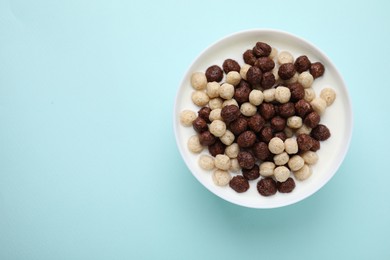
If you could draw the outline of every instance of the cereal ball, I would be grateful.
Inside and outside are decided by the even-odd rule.
[[[282,182],[286,181],[290,176],[290,171],[287,167],[283,166],[279,166],[274,169],[274,176],[277,181]]]
[[[319,115],[322,115],[324,112],[327,106],[327,104],[325,100],[319,97],[315,98],[310,102],[310,104],[315,112],[316,111]]]
[[[258,142],[253,145],[252,150],[255,157],[263,161],[269,158],[271,154],[268,148],[268,145],[264,142]]]
[[[268,120],[272,118],[275,114],[275,109],[274,105],[269,103],[264,103],[260,104],[259,109],[260,115],[266,120]]]
[[[218,186],[226,186],[229,182],[231,178],[230,172],[218,169],[213,172],[212,177],[213,182]]]
[[[271,46],[266,43],[262,42],[257,42],[255,46],[254,46],[252,50],[254,55],[257,57],[265,57],[270,55],[272,49]]]
[[[225,122],[229,124],[231,122],[237,119],[240,115],[240,110],[237,106],[233,105],[230,105],[223,107],[221,111],[221,116]]]
[[[241,81],[237,88],[235,89],[234,98],[238,103],[242,103],[247,102],[249,101],[249,97],[252,90],[249,84],[245,81]]]
[[[234,99],[228,99],[230,100],[225,100],[222,104],[222,108],[229,105],[234,105],[238,107],[238,104],[236,100]]]
[[[190,110],[183,110],[180,114],[180,121],[182,125],[187,127],[192,126],[192,123],[196,118],[197,117],[195,112]]]
[[[265,103],[266,102],[271,102],[275,100],[275,95],[276,89],[274,88],[270,88],[272,89],[267,89],[263,91],[263,95]]]
[[[309,88],[311,87],[314,80],[313,76],[308,72],[306,71],[299,74],[298,79],[298,83],[299,83],[305,88]]]
[[[204,73],[202,72],[196,72],[192,74],[191,79],[191,83],[192,87],[196,90],[202,90],[206,88],[207,83],[207,79]]]
[[[223,67],[224,72],[227,74],[232,71],[240,72],[240,66],[237,61],[236,61],[232,59],[226,59],[223,63],[222,67]]]
[[[237,145],[238,143],[239,147],[246,148],[250,147],[254,144],[256,140],[256,136],[254,132],[252,131],[245,131],[239,135],[237,139]]]
[[[277,137],[275,137],[271,139],[268,145],[268,149],[274,154],[279,154],[283,152],[284,150],[284,142],[279,138]]]
[[[187,143],[188,148],[191,152],[195,153],[199,153],[203,150],[203,146],[200,143],[198,135],[194,135],[190,137]]]
[[[241,168],[245,169],[249,169],[253,168],[254,164],[255,164],[255,160],[254,156],[250,153],[245,151],[240,151],[238,154],[237,158],[238,162],[241,167]]]
[[[336,95],[335,91],[331,88],[325,88],[321,90],[320,94],[320,98],[321,98],[326,101],[327,106],[328,106],[332,105],[336,97]]]
[[[231,145],[227,146],[225,150],[225,154],[230,158],[237,158],[237,156],[239,152],[239,147],[237,143],[232,143]]]
[[[211,110],[209,117],[210,122],[212,122],[216,120],[222,120],[222,118],[221,113],[222,109],[218,108],[217,109]]]
[[[291,94],[290,89],[286,87],[282,86],[278,86],[275,90],[275,100],[279,102],[280,103],[286,103],[290,100]]]
[[[198,106],[202,107],[208,104],[209,100],[209,96],[203,91],[194,91],[191,96],[191,98],[194,104]]]
[[[260,132],[264,125],[265,125],[265,121],[263,117],[260,114],[256,113],[256,114],[252,116],[247,119],[247,123],[249,128],[250,129],[256,133]]]
[[[217,82],[208,82],[206,88],[206,93],[209,97],[210,98],[214,98],[219,97],[219,92],[220,84]]]
[[[275,131],[283,131],[286,126],[286,119],[283,118],[279,116],[276,116],[271,119],[271,128]]]
[[[320,142],[317,140],[313,138],[312,139],[312,148],[311,146],[310,151],[316,152],[316,151],[320,149]]]
[[[224,170],[228,170],[230,167],[230,159],[227,155],[221,154],[217,154],[214,161],[216,167],[219,169]]]
[[[303,134],[307,134],[308,136],[311,132],[312,130],[313,129],[307,126],[308,125],[303,124],[300,128],[296,130],[296,135]]]
[[[312,108],[310,104],[310,103],[303,99],[302,99],[295,103],[295,110],[296,114],[302,118],[304,118],[308,113],[312,112]]]
[[[306,55],[301,55],[303,56],[299,56],[295,61],[294,65],[296,69],[297,72],[301,73],[310,69],[311,63],[311,62]]]
[[[220,97],[226,100],[232,99],[234,95],[234,86],[230,84],[226,83],[223,83],[219,89],[219,93]]]
[[[248,190],[249,188],[249,184],[248,180],[244,178],[244,177],[240,175],[236,175],[230,180],[229,185],[230,187],[238,193],[242,193]]]
[[[252,105],[257,106],[261,104],[263,102],[264,98],[263,92],[259,90],[254,89],[250,91],[249,97],[249,101]]]
[[[217,97],[218,98],[214,98],[210,99],[209,104],[209,108],[212,110],[219,108],[220,109],[222,108],[223,100],[221,98]]]
[[[287,86],[289,84],[298,83],[298,81],[299,73],[295,72],[295,73],[292,77],[287,80],[284,80],[284,82]]]
[[[302,181],[307,179],[312,175],[312,171],[310,167],[306,164],[304,164],[304,166],[300,169],[298,171],[294,171],[293,173],[296,179]]]
[[[311,132],[311,136],[317,140],[320,141],[324,141],[328,139],[331,135],[329,130],[326,126],[322,124],[318,124]]]
[[[205,74],[208,82],[220,82],[222,80],[223,76],[223,72],[221,68],[217,65],[213,65],[208,68],[207,69]]]
[[[298,116],[292,116],[287,119],[287,126],[293,129],[297,129],[301,127],[302,125],[302,118]]]
[[[236,158],[232,158],[234,159],[231,159],[231,166],[229,170],[232,172],[238,172],[242,169],[241,168],[239,164],[237,159]]]
[[[251,66],[247,64],[245,64],[241,67],[240,71],[240,75],[242,79],[247,80],[247,76],[246,78],[247,72]]]
[[[296,154],[298,151],[298,144],[295,138],[289,137],[291,138],[287,138],[284,142],[285,147],[285,151],[289,154]]]
[[[254,65],[255,66],[256,66],[262,70],[262,72],[266,72],[270,71],[275,67],[275,63],[274,62],[271,58],[267,57],[261,57],[257,59]]]
[[[282,51],[278,54],[277,59],[277,61],[279,64],[292,63],[294,62],[294,58],[293,58],[292,54],[286,51]]]
[[[219,120],[213,120],[209,126],[209,131],[214,135],[217,137],[220,137],[224,135],[226,131],[226,125],[223,121]]]
[[[203,119],[208,123],[210,123],[209,117],[211,110],[209,107],[202,107],[198,112],[198,117],[202,118]]]
[[[317,112],[313,111],[306,115],[306,117],[304,119],[304,124],[308,126],[309,128],[313,128],[317,126],[319,124],[320,120],[320,116]]]
[[[272,87],[276,82],[276,78],[273,72],[269,71],[264,73],[263,72],[261,83],[261,87],[264,89],[268,89]]]
[[[293,63],[283,63],[279,68],[278,73],[279,77],[283,80],[287,80],[293,77],[296,72]]]
[[[208,146],[208,150],[211,155],[215,157],[216,155],[220,154],[224,154],[226,145],[225,146],[218,138],[214,144]]]
[[[248,124],[247,120],[242,117],[239,117],[238,119],[230,123],[229,128],[232,133],[236,135],[238,135],[247,130]]]
[[[305,93],[304,100],[308,101],[306,102],[311,102],[316,96],[316,94],[313,88],[309,87],[311,88],[305,88]]]
[[[257,59],[253,53],[253,51],[251,50],[246,50],[243,54],[243,58],[245,63],[253,66]]]
[[[290,138],[294,136],[294,130],[288,127],[287,126],[284,130],[284,134],[285,133],[287,138]]]
[[[295,185],[296,187],[295,182],[292,178],[288,178],[286,181],[282,182],[277,182],[277,188],[279,192],[284,193],[288,193],[292,192],[293,189],[294,191]]]
[[[271,178],[269,177],[268,177],[261,179],[257,184],[257,189],[259,193],[263,196],[270,196],[275,194],[277,190],[276,186],[276,182]]]
[[[295,108],[294,103],[290,102],[289,102],[279,105],[279,115],[284,118],[287,118],[292,116],[295,115]]]
[[[293,155],[288,162],[288,166],[292,171],[296,171],[302,168],[304,164],[305,163],[303,158],[302,157],[298,155]]]
[[[306,164],[311,165],[312,165],[316,164],[319,158],[316,152],[310,151],[306,151],[301,154],[301,156]]]
[[[257,111],[257,107],[248,102],[246,102],[242,104],[240,108],[240,112],[245,116],[251,116],[255,115]]]
[[[309,72],[313,77],[315,79],[323,75],[325,71],[325,68],[323,64],[319,62],[316,62],[311,64]]]
[[[216,142],[216,137],[208,131],[205,131],[199,134],[199,141],[201,145],[206,146],[207,146],[211,145]]]
[[[304,98],[305,94],[304,87],[299,83],[297,82],[295,83],[287,85],[291,92],[291,99],[293,102],[297,102],[299,100]]]
[[[274,76],[276,82],[280,83],[281,81],[281,79],[280,79],[278,74],[279,66],[275,66],[275,67],[272,71],[272,73]]]
[[[264,162],[260,164],[260,169],[259,171],[261,176],[268,177],[272,176],[274,174],[275,164],[272,162]]]
[[[274,137],[273,135],[273,131],[271,127],[269,126],[265,126],[265,128],[264,126],[260,132],[260,135],[259,136],[260,140],[264,142],[269,143],[272,138]]]
[[[220,137],[221,142],[225,144],[226,145],[231,145],[233,142],[235,138],[234,134],[231,131],[227,130],[226,130],[225,134]]]
[[[287,137],[285,133],[282,131],[274,133],[274,137],[278,137],[279,138],[284,142],[285,141]]]
[[[257,179],[260,175],[259,171],[259,167],[256,163],[251,169],[242,169],[242,173],[245,179],[249,180],[253,180]]]
[[[209,170],[207,171],[214,169],[215,165],[214,162],[214,158],[208,155],[201,155],[199,158],[198,162],[200,167],[205,170]]]
[[[278,55],[278,50],[276,48],[272,47],[271,52],[269,56],[272,60],[273,59]]]
[[[231,72],[227,73],[226,78],[226,83],[230,84],[234,86],[236,86],[240,83],[241,79],[240,73],[236,71],[229,71]]]
[[[193,128],[196,132],[200,133],[208,130],[208,126],[206,121],[202,118],[198,116],[193,122],[193,124],[192,122]]]
[[[262,72],[258,67],[254,66],[252,66],[252,67],[248,69],[246,77],[247,77],[247,81],[253,86],[255,86],[260,85],[262,78],[263,73]]]
[[[299,134],[296,139],[297,141],[299,150],[304,152],[305,151],[309,151],[313,145],[313,138],[310,136],[306,134]]]
[[[280,165],[284,165],[289,162],[289,155],[285,152],[282,153],[274,156],[273,158],[275,165],[282,166]]]

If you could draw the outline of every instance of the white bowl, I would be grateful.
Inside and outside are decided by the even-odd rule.
[[[289,33],[275,30],[267,30],[260,29],[239,32],[228,36],[211,45],[198,56],[185,74],[177,93],[174,110],[174,130],[177,144],[180,152],[187,166],[198,181],[213,193],[221,198],[238,205],[255,208],[274,208],[289,205],[305,199],[320,189],[333,177],[341,164],[347,152],[351,140],[353,121],[351,102],[345,83],[334,65],[327,56],[316,47],[305,40]],[[265,197],[260,195],[255,187],[259,179],[250,182],[250,189],[244,193],[237,193],[228,186],[223,187],[217,186],[212,181],[211,172],[203,170],[198,165],[199,154],[194,154],[187,149],[187,141],[195,132],[192,127],[185,127],[180,124],[180,112],[186,108],[196,112],[200,109],[191,102],[191,94],[193,90],[190,84],[190,77],[193,72],[204,71],[210,66],[215,64],[222,66],[223,61],[228,58],[236,59],[240,65],[244,64],[242,54],[246,50],[251,48],[259,41],[266,42],[280,51],[285,50],[290,52],[295,57],[306,54],[312,62],[319,61],[325,65],[325,74],[314,81],[313,86],[317,96],[324,87],[332,87],[336,92],[336,100],[325,112],[320,121],[329,127],[332,137],[321,143],[321,149],[317,152],[320,160],[312,167],[313,175],[305,181],[296,181],[296,188],[290,193],[285,194],[277,192],[274,196]],[[208,154],[207,147],[202,153]]]

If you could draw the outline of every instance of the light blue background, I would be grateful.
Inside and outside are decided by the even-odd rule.
[[[383,1],[290,1],[286,3],[270,1],[178,1],[152,2],[70,0],[66,1],[8,1],[0,0],[0,259],[283,259],[390,259],[390,226],[389,117],[390,5]],[[317,193],[304,201],[287,207],[270,210],[258,210],[240,207],[226,202],[207,191],[191,174],[182,161],[175,143],[172,126],[174,98],[183,75],[190,64],[203,49],[228,34],[252,28],[273,28],[290,32],[308,40],[325,52],[339,69],[348,85],[353,104],[355,125],[351,146],[344,162],[335,177]]]

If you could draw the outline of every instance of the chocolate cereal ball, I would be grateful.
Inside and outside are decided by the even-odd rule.
[[[296,114],[302,118],[303,118],[309,113],[313,111],[312,107],[311,107],[310,103],[303,99],[302,99],[295,103],[295,108]]]
[[[239,193],[242,193],[248,190],[249,188],[249,183],[247,179],[240,175],[236,175],[230,180],[229,185],[232,189]]]
[[[260,175],[259,171],[259,167],[256,163],[251,169],[242,169],[242,173],[245,179],[249,180],[253,180],[257,179]]]
[[[222,68],[223,66],[223,70],[226,74],[232,71],[240,72],[241,67],[240,66],[237,61],[236,61],[232,59],[226,59],[223,63]]]
[[[219,154],[224,154],[226,146],[218,139],[217,139],[214,144],[208,146],[209,153],[214,157]]]
[[[261,84],[263,74],[261,70],[257,67],[253,66],[248,70],[246,77],[247,77],[247,81],[253,86],[251,87],[257,86]]]
[[[228,124],[233,121],[237,119],[240,115],[240,110],[237,106],[233,105],[230,105],[223,107],[221,111],[221,116],[226,123]]]
[[[283,118],[279,116],[276,116],[271,119],[271,128],[275,131],[283,131],[286,126],[286,119]]]
[[[254,65],[262,70],[262,72],[266,72],[270,71],[275,67],[275,63],[271,58],[267,57],[261,57],[257,59]]]
[[[254,144],[256,140],[256,136],[254,132],[252,131],[245,131],[239,135],[237,139],[237,145],[238,143],[239,147],[246,148],[250,147]]]
[[[296,83],[289,84],[287,87],[290,89],[291,95],[291,101],[296,102],[299,100],[304,98],[305,94],[304,88],[300,83],[296,82]]]
[[[287,136],[285,132],[282,131],[274,133],[274,137],[278,137],[279,138],[283,141],[285,141],[287,138]]]
[[[296,72],[295,68],[293,63],[283,63],[279,68],[278,73],[279,77],[283,80],[287,80],[293,77]]]
[[[202,118],[198,116],[192,123],[194,130],[199,133],[203,132],[207,130],[208,130],[208,126],[206,120],[205,120]]]
[[[272,87],[275,83],[276,82],[275,75],[271,72],[264,72],[262,78],[261,83],[261,87],[264,89],[268,89]]]
[[[312,137],[319,141],[324,141],[328,139],[331,135],[329,130],[326,126],[322,124],[318,124],[315,128],[312,129],[311,134]]]
[[[282,182],[277,182],[276,185],[279,192],[284,193],[289,193],[293,191],[296,185],[295,186],[295,181],[290,176],[286,181]]]
[[[210,115],[211,109],[208,107],[202,107],[198,112],[198,116],[203,119],[208,123],[210,123],[209,117]]]
[[[325,68],[323,64],[319,62],[316,62],[311,64],[309,72],[313,77],[315,79],[323,75],[325,71]]]
[[[310,151],[316,152],[317,151],[320,149],[320,141],[316,140],[317,139],[312,138],[312,142],[313,144],[311,148],[310,147]]]
[[[262,103],[261,105],[260,103],[259,110],[260,114],[264,119],[268,120],[272,118],[275,114],[275,109],[273,104],[269,103]]]
[[[209,132],[211,131],[205,131],[199,134],[199,140],[200,144],[204,146],[208,146],[213,144],[215,143],[217,139],[214,135]]]
[[[252,89],[247,81],[241,80],[241,81],[236,89],[235,88],[234,98],[237,102],[241,104],[241,103],[248,102],[249,100],[249,96]]]
[[[207,69],[205,74],[208,82],[220,82],[222,80],[223,76],[223,72],[221,68],[217,65],[213,65],[208,68]]]
[[[272,128],[269,126],[265,126],[265,128],[264,126],[260,132],[259,136],[260,140],[264,142],[269,143],[270,140],[274,137]]]
[[[249,129],[250,129],[256,133],[260,132],[264,125],[265,125],[265,121],[263,117],[260,114],[256,113],[256,114],[248,118],[247,121]]]
[[[229,124],[229,128],[232,133],[237,136],[243,132],[247,130],[248,125],[247,120],[243,117],[239,117],[239,118],[235,120]]]
[[[299,134],[296,139],[296,142],[297,140],[299,150],[303,152],[305,151],[309,151],[312,148],[313,144],[313,138],[310,136],[306,134]]]
[[[263,161],[269,158],[270,158],[271,154],[268,148],[268,147],[267,143],[263,142],[258,142],[253,145],[252,150],[255,157]]]
[[[245,169],[249,169],[253,168],[255,164],[255,160],[254,156],[250,153],[245,151],[240,151],[238,154],[237,158],[238,162],[241,167],[241,168]]]
[[[297,58],[296,59],[294,64],[295,68],[298,73],[301,73],[309,69],[310,69],[311,63],[307,56],[306,55],[302,55]]]
[[[294,103],[290,102],[288,102],[283,104],[282,104],[278,106],[278,112],[279,116],[284,117],[282,118],[287,118],[292,116],[295,115],[295,108]]]
[[[245,63],[251,65],[252,67],[255,63],[257,59],[253,53],[253,51],[249,49],[243,53],[243,58]]]
[[[306,115],[306,117],[304,119],[304,124],[309,127],[312,128],[314,128],[319,124],[320,120],[320,115],[316,112],[314,111]]]
[[[257,42],[255,46],[254,46],[252,50],[254,55],[257,57],[264,57],[269,56],[272,50],[271,46],[263,42]]]
[[[276,183],[271,177],[267,177],[262,179],[257,183],[257,189],[259,193],[263,196],[270,196],[275,194],[277,190]]]

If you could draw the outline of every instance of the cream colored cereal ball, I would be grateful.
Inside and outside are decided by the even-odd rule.
[[[280,103],[286,103],[290,100],[291,94],[291,92],[289,88],[282,86],[278,86],[275,90],[275,100],[279,102]]]
[[[276,56],[277,58],[278,52],[278,50],[276,48],[272,47],[271,52],[269,55],[269,58],[274,59]]]
[[[327,104],[325,100],[319,97],[315,97],[310,103],[314,111],[321,115],[323,114],[327,106]]]
[[[205,75],[205,73],[201,72],[196,72],[192,74],[191,79],[191,84],[194,89],[198,90],[202,90],[206,88],[207,83],[207,79]]]
[[[218,109],[211,110],[209,117],[209,120],[212,122],[216,120],[221,120],[222,122],[221,110],[223,109],[219,108],[216,108]]]
[[[213,182],[218,186],[225,186],[230,182],[231,178],[230,172],[223,170],[218,169],[213,172],[212,177]]]
[[[283,140],[278,137],[273,137],[270,141],[268,145],[268,148],[271,153],[276,154],[281,154],[284,150],[284,144]]]
[[[299,83],[305,88],[310,88],[312,86],[314,79],[312,75],[308,72],[306,71],[301,73],[300,73],[298,77],[298,83]]]
[[[273,158],[275,165],[282,166],[280,165],[285,165],[289,160],[289,155],[285,152],[280,153],[282,154],[278,154],[273,157]]]
[[[290,176],[290,171],[287,167],[283,166],[279,166],[274,169],[274,175],[275,179],[279,182],[283,182],[287,180]]]
[[[234,95],[234,86],[230,84],[226,83],[223,83],[219,89],[219,93],[220,97],[226,100],[232,99],[232,98]]]
[[[211,98],[214,98],[219,97],[219,92],[220,84],[217,82],[209,82],[208,84],[207,82],[206,91],[207,95]]]
[[[286,138],[285,142],[284,140],[285,147],[285,151],[289,154],[294,154],[298,152],[298,144],[296,138],[292,137],[288,138]]]
[[[231,166],[229,170],[232,172],[238,172],[242,169],[241,168],[237,159],[238,158],[235,158],[231,159]]]
[[[195,112],[190,110],[183,110],[180,114],[180,121],[183,126],[192,126],[193,121],[195,120],[197,116]]]
[[[231,145],[233,142],[235,138],[234,134],[229,130],[226,130],[225,134],[220,137],[221,142],[226,145]]]
[[[301,127],[303,123],[302,122],[302,118],[298,116],[292,116],[287,119],[287,126],[293,129],[297,129]]]
[[[234,86],[236,86],[240,83],[241,79],[241,76],[239,72],[235,71],[231,71],[227,73],[226,78],[226,83],[230,84]]]
[[[311,151],[307,151],[303,153],[302,152],[301,156],[305,162],[306,164],[311,165],[316,164],[319,158],[316,152]]]
[[[332,105],[336,98],[336,92],[331,88],[325,88],[321,90],[320,95],[321,98],[326,101],[327,106],[328,106]]]
[[[290,79],[286,80],[283,81],[287,84],[290,84],[298,82],[299,73],[296,72]]]
[[[204,155],[199,156],[199,158],[198,162],[200,167],[205,170],[209,170],[207,171],[214,169],[215,165],[214,162],[214,158],[211,156],[203,154]]]
[[[302,181],[307,179],[312,175],[312,171],[310,167],[306,164],[304,164],[304,166],[300,169],[297,171],[293,171],[293,173],[296,179]]]
[[[303,167],[305,163],[303,158],[302,157],[298,155],[293,155],[288,162],[288,164],[289,168],[293,171],[297,171]]]
[[[294,136],[294,130],[287,126],[286,126],[284,130],[284,134],[285,133],[287,138],[290,138]]]
[[[294,59],[291,53],[287,51],[281,51],[277,56],[277,61],[279,64],[292,63],[294,62]]]
[[[311,102],[316,96],[316,94],[313,88],[309,87],[311,88],[308,88],[304,89],[304,100],[308,101],[306,102]]]
[[[275,88],[269,88],[271,89],[267,89],[263,91],[263,95],[265,103],[266,102],[271,102],[275,100],[275,90],[276,92]]]
[[[239,107],[239,106],[236,100],[234,99],[228,99],[230,100],[225,100],[222,105],[222,108],[229,105],[234,105],[238,107]]]
[[[268,177],[273,175],[274,174],[275,164],[272,162],[268,162],[268,161],[260,164],[259,171],[261,176]]]
[[[247,76],[247,71],[249,70],[251,66],[249,64],[245,64],[241,67],[240,71],[240,75],[242,79],[247,80],[246,74]]]
[[[209,101],[209,96],[203,91],[194,91],[191,97],[194,104],[201,107],[205,106]]]
[[[203,150],[203,146],[200,143],[198,135],[192,135],[188,140],[187,145],[189,150],[194,153],[199,153]]]
[[[230,159],[227,155],[223,154],[217,154],[214,161],[216,167],[219,169],[224,170],[228,170],[230,167],[230,163],[231,165]]]
[[[238,154],[240,150],[238,144],[236,143],[232,143],[232,144],[227,146],[225,150],[225,154],[230,158],[237,158]]]
[[[222,107],[223,101],[222,99],[218,97],[219,98],[214,98],[210,99],[209,104],[209,108],[212,110],[219,108],[221,109]]]
[[[245,116],[249,116],[248,117],[255,115],[257,111],[257,107],[248,102],[246,102],[242,104],[240,108],[240,112]]]
[[[214,136],[219,137],[223,136],[225,134],[226,130],[226,125],[223,121],[219,120],[215,120],[211,122],[209,126],[209,130]]]
[[[303,134],[310,134],[312,129],[313,128],[311,128],[304,124],[302,124],[302,125],[298,130],[297,128],[296,135]]]
[[[250,92],[249,97],[249,101],[252,105],[257,106],[261,104],[263,102],[264,98],[263,92],[260,90],[254,89]]]

